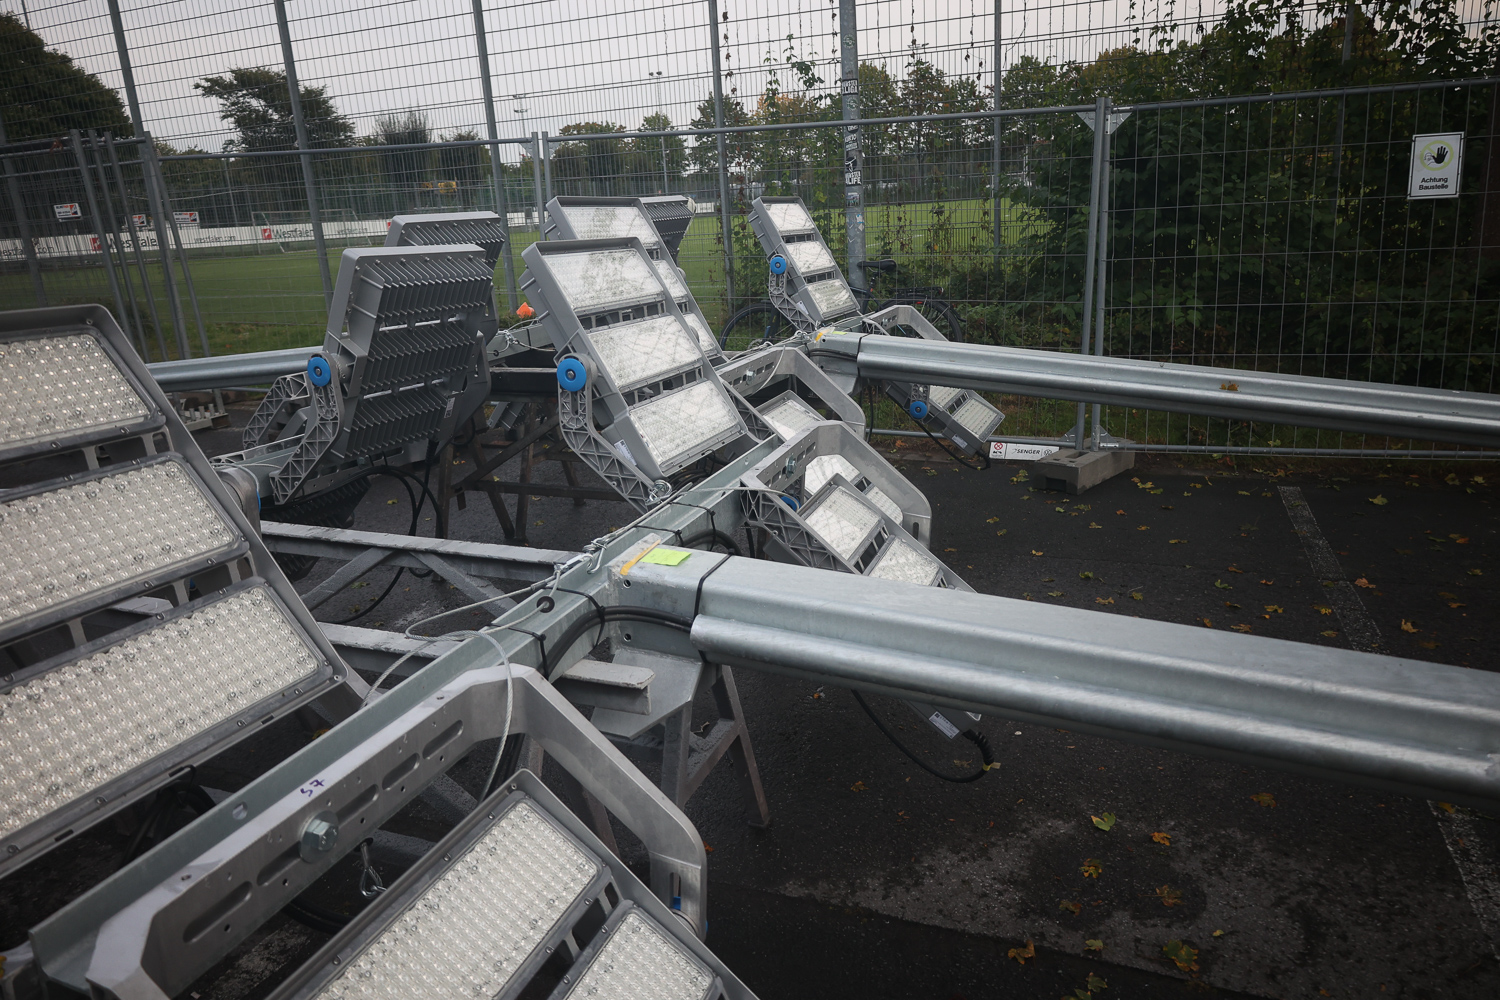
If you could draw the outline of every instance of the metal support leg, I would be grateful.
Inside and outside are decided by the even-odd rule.
[[[664,728],[659,786],[665,795],[680,808],[684,806],[690,794],[689,785],[689,759],[691,748],[692,707],[690,703],[663,721]]]
[[[755,815],[750,821],[750,825],[763,828],[770,824],[769,811],[750,737],[731,668],[722,665],[719,679],[712,688],[721,720],[733,720],[734,730],[725,737],[730,758],[741,779],[750,805]],[[704,775],[716,763],[715,759],[704,761]]]

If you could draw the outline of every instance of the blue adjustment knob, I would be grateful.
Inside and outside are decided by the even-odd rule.
[[[908,411],[911,416],[918,420],[922,420],[928,415],[929,409],[928,404],[922,400],[919,399],[911,401],[908,407]]]
[[[307,366],[307,376],[312,385],[320,388],[328,385],[332,379],[332,371],[331,366],[327,360],[321,356],[315,355],[309,359]]]
[[[778,275],[785,273],[787,266],[787,261],[783,255],[777,254],[771,257],[769,261],[769,266],[771,273]]]
[[[587,371],[582,361],[575,357],[569,357],[560,362],[557,367],[557,379],[560,386],[567,391],[574,392],[581,390],[587,383]]]

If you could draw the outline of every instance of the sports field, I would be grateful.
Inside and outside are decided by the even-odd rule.
[[[316,256],[310,249],[285,252],[276,245],[234,255],[190,251],[194,289],[213,355],[319,344],[326,325],[326,309]],[[978,219],[987,203],[975,200],[930,204],[867,207],[868,251],[873,255],[887,250],[898,258],[928,252],[923,234],[945,215],[965,231],[960,246],[971,238],[988,240]],[[692,224],[680,248],[679,261],[702,310],[716,330],[725,318],[723,251],[716,217],[699,215]],[[97,302],[114,309],[102,258],[85,265],[46,263],[44,279],[49,305]],[[25,269],[11,262],[0,276],[0,311],[36,306],[32,283]],[[178,356],[172,338],[166,289],[159,265],[153,260],[147,262],[147,273],[170,357]],[[161,360],[139,274],[133,260],[129,277],[148,330],[147,360]],[[519,254],[536,239],[535,231],[513,231],[513,253],[518,274],[525,269]],[[201,354],[190,302],[181,291],[194,356]],[[1026,225],[1019,217],[1007,222],[1007,241],[1020,236]],[[338,250],[330,248],[330,267],[336,276]],[[503,273],[497,269],[497,287],[504,288]]]

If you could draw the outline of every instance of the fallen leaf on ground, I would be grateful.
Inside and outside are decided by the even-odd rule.
[[[1086,939],[1085,944],[1086,950],[1097,952],[1102,952],[1104,948],[1104,943],[1102,939]]]
[[[1226,571],[1243,575],[1244,571],[1240,569],[1235,565],[1231,564],[1230,566],[1226,567]]]
[[[1249,496],[1252,494],[1248,491],[1236,491],[1240,495]]]
[[[1117,818],[1114,813],[1106,812],[1101,816],[1091,816],[1093,824],[1098,828],[1106,832],[1112,829],[1116,822]]]
[[[1230,626],[1231,629],[1243,633],[1249,633],[1253,630],[1250,625],[1242,623]]]
[[[1332,630],[1326,630],[1319,633],[1324,636],[1332,638],[1337,636],[1339,632]]]
[[[1029,939],[1023,947],[1009,949],[1006,957],[1016,960],[1019,964],[1024,965],[1027,960],[1035,957],[1035,949],[1032,941]]]
[[[1170,539],[1168,544],[1181,544],[1186,541],[1182,539]]]
[[[1090,571],[1083,571],[1078,574],[1080,579],[1089,580],[1094,579],[1094,574]]]
[[[997,536],[1003,536],[1007,534],[1008,529],[1003,528],[996,531]]]
[[[1090,858],[1085,861],[1084,865],[1079,868],[1084,877],[1097,879],[1102,871],[1102,863],[1095,859]]]
[[[1473,576],[1479,576],[1483,575],[1481,569],[1477,568],[1474,568],[1467,570],[1467,574]]]
[[[1376,585],[1372,584],[1366,577],[1360,577],[1354,581],[1355,585],[1367,589],[1375,589]]]
[[[1056,598],[1064,596],[1064,592],[1060,591],[1050,591],[1052,592],[1047,592],[1047,596]]]
[[[953,548],[949,547],[951,548],[946,548],[942,551],[947,552],[955,552],[958,550],[955,548]]]
[[[1411,622],[1405,619],[1402,619],[1400,625],[1401,630],[1408,633],[1416,633],[1420,630],[1414,626]]]
[[[1280,606],[1274,604],[1264,605],[1265,611],[1273,613],[1284,613],[1284,609]]]
[[[1389,501],[1381,495],[1375,496],[1377,497],[1367,498],[1367,502],[1377,505],[1386,505]]]
[[[1232,589],[1232,586],[1218,579],[1217,578],[1213,585],[1219,589]]]
[[[400,502],[396,499],[387,499],[387,505],[395,505]]]
[[[1164,832],[1153,832],[1150,837],[1154,842],[1163,846],[1171,846],[1171,835]]]
[[[998,522],[999,518],[998,516],[993,516],[988,518],[986,523],[994,523]]]
[[[1104,605],[1113,605],[1115,602],[1113,597],[1098,597],[1095,599],[1097,604]]]
[[[1065,899],[1060,901],[1058,909],[1070,912],[1075,915],[1079,914],[1082,908],[1082,904]]]
[[[1250,797],[1255,802],[1265,808],[1274,808],[1277,804],[1273,794],[1266,792],[1252,794]]]
[[[705,852],[710,853],[714,851],[713,847],[705,842],[704,841],[703,846]]]
[[[1274,585],[1274,580],[1264,579],[1257,581],[1263,585],[1268,585],[1266,586]]]
[[[1130,595],[1131,598],[1138,601],[1143,600],[1143,595],[1139,592],[1132,592]]]
[[[1451,814],[1455,812],[1455,808],[1452,804],[1445,802],[1438,802],[1437,805],[1446,812]]]
[[[1091,521],[1089,528],[1101,528],[1103,526]]]
[[[1043,556],[1044,552],[1037,550],[1031,550],[1031,554],[1035,557]]]
[[[1162,949],[1167,958],[1174,962],[1181,972],[1186,972],[1198,971],[1199,966],[1196,960],[1199,952],[1179,940],[1174,939],[1168,942]]]
[[[1115,513],[1118,515],[1125,515],[1126,511],[1122,509],[1117,509]]]
[[[859,792],[868,790],[866,785],[862,781],[856,781],[851,787],[851,791]]]
[[[1328,606],[1315,605],[1315,609],[1322,615],[1330,615],[1333,613],[1333,609]]]
[[[1240,604],[1228,601],[1224,601],[1224,606],[1229,609],[1236,610],[1242,609]]]
[[[1183,903],[1181,891],[1173,888],[1169,885],[1165,884],[1156,889],[1156,893],[1166,907],[1171,907]]]
[[[1225,932],[1221,929],[1216,929],[1212,936],[1217,938],[1224,936]]]
[[[1206,618],[1201,618],[1199,619],[1205,627],[1212,628],[1213,625],[1210,619]]]

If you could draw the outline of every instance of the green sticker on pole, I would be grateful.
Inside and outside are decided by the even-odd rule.
[[[658,546],[645,554],[639,561],[646,564],[673,566],[679,565],[690,557],[692,552],[688,550],[669,549]]]

